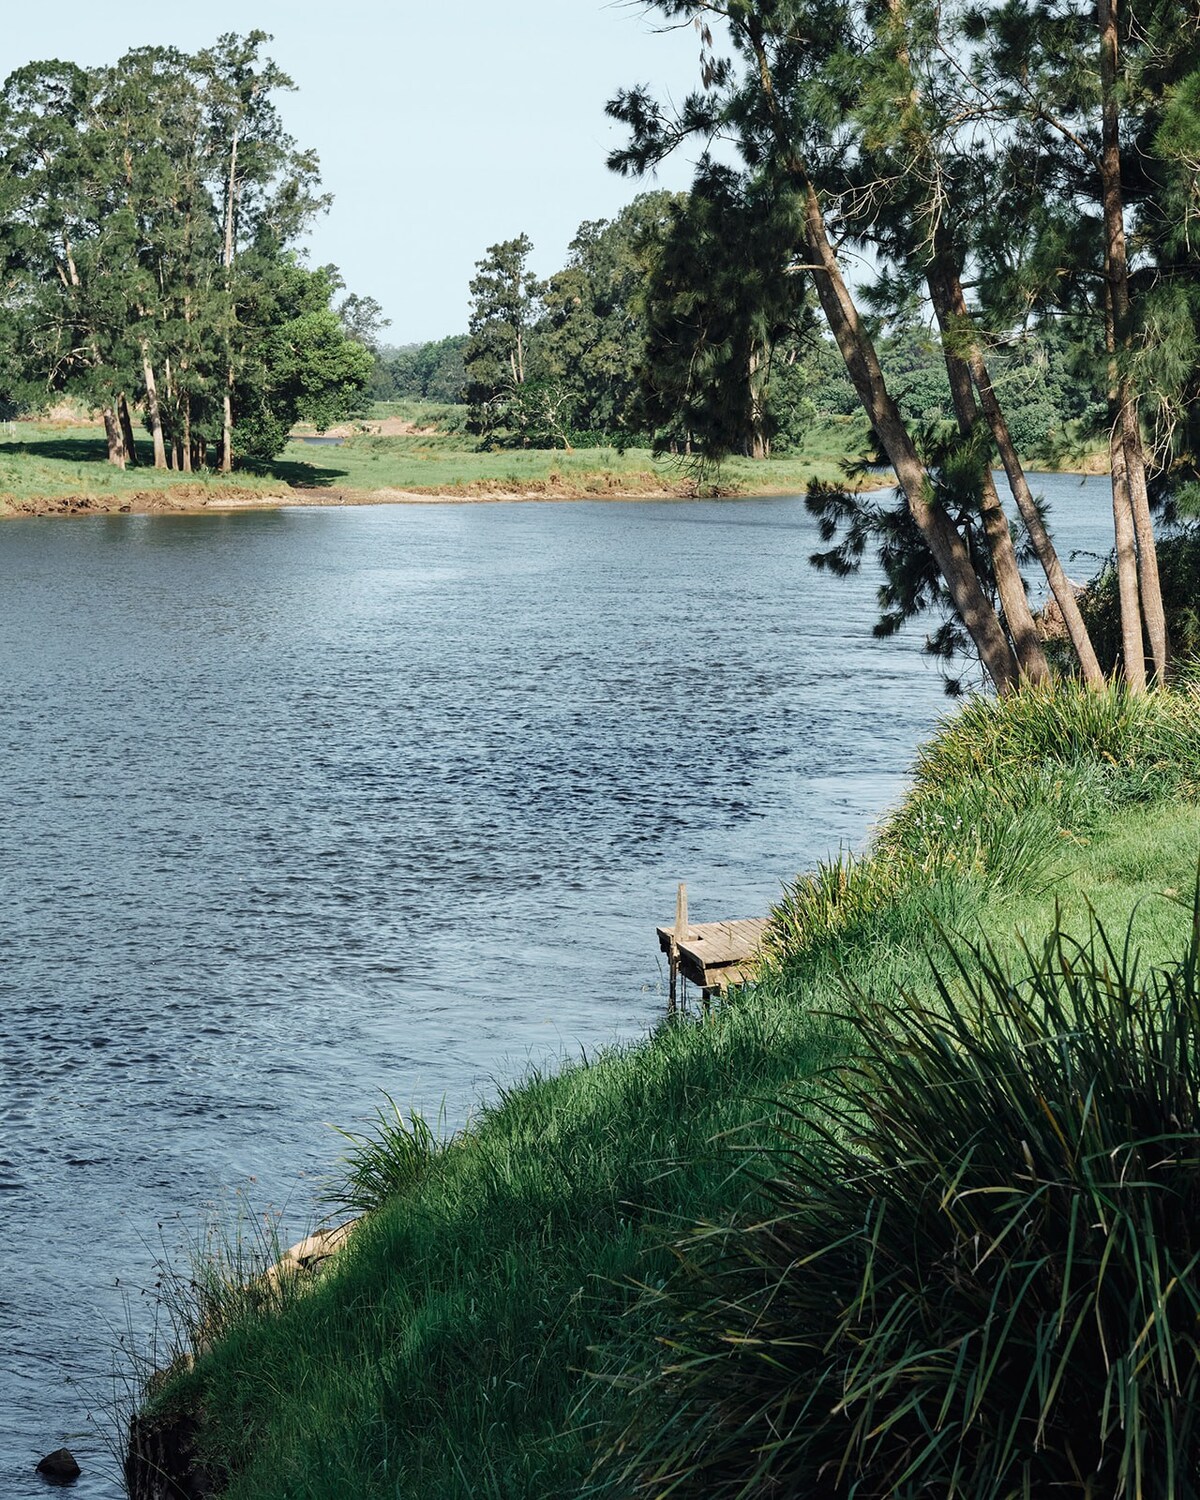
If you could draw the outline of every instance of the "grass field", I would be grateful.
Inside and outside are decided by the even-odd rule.
[[[153,470],[149,439],[139,440],[139,464],[122,471],[107,464],[101,427],[18,422],[0,429],[0,505],[17,512],[36,510],[38,501],[93,500],[111,509],[129,496],[175,498],[200,504],[225,495],[285,496],[295,491],[310,503],[324,493],[332,499],[405,491],[467,497],[518,495],[576,498],[685,492],[690,482],[688,470],[675,460],[655,460],[647,450],[583,449],[570,452],[539,450],[481,452],[466,434],[423,432],[390,437],[359,431],[336,446],[292,440],[274,464],[258,465],[224,476],[205,471],[189,475]],[[730,460],[720,475],[721,488],[741,494],[802,492],[811,477],[834,479],[862,433],[859,425],[834,426],[814,430],[811,453],[755,463],[744,459]],[[442,409],[409,405],[382,413],[419,425],[446,415]]]
[[[985,934],[999,962],[1024,969],[1023,940],[1036,948],[1054,923],[1082,937],[1097,917],[1120,944],[1128,925],[1146,963],[1167,962],[1186,948],[1200,842],[1200,717],[1195,696],[1158,694],[1147,700],[1067,691],[970,704],[922,754],[912,792],[864,859],[838,862],[798,880],[776,912],[773,963],[757,987],[646,1039],[506,1089],[464,1134],[441,1146],[418,1129],[360,1142],[347,1169],[346,1200],[373,1207],[344,1253],[313,1281],[231,1289],[212,1265],[189,1315],[200,1358],[157,1391],[152,1408],[165,1430],[187,1433],[199,1413],[199,1458],[227,1500],[326,1500],[330,1495],[451,1500],[548,1500],[587,1494],[628,1495],[617,1438],[663,1387],[652,1374],[677,1333],[669,1290],[681,1275],[675,1247],[699,1225],[756,1218],[760,1171],[795,1123],[779,1111],[826,1092],[829,1068],[854,1053],[854,1036],[839,1018],[851,982],[886,1010],[900,990],[930,996],[932,960],[947,969],[950,944],[970,975],[979,964],[964,944]]]

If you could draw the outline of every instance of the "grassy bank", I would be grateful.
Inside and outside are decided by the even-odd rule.
[[[772,967],[759,985],[702,1016],[661,1028],[645,1041],[519,1084],[488,1108],[469,1131],[440,1147],[419,1130],[360,1150],[347,1195],[376,1206],[332,1269],[274,1292],[210,1290],[192,1314],[204,1353],[155,1395],[156,1416],[199,1412],[202,1460],[229,1500],[371,1497],[560,1497],[597,1491],[628,1495],[642,1470],[611,1450],[616,1433],[640,1433],[639,1415],[671,1386],[657,1375],[663,1338],[678,1339],[679,1303],[658,1293],[680,1281],[675,1245],[698,1223],[752,1222],[761,1208],[760,1170],[796,1125],[779,1107],[801,1108],[830,1089],[829,1069],[855,1050],[845,1019],[847,981],[886,1010],[900,989],[935,1000],[930,955],[947,967],[946,942],[959,948],[965,984],[981,959],[936,929],[989,939],[996,964],[1027,968],[1022,941],[1037,945],[1053,923],[1082,936],[1095,917],[1120,936],[1129,927],[1147,963],[1168,961],[1186,947],[1200,838],[1200,705],[1194,696],[1094,696],[1066,691],[999,704],[978,700],[956,717],[921,755],[912,792],[864,860],[839,862],[797,882],[777,911]]]
[[[410,432],[354,432],[337,445],[320,445],[293,439],[275,462],[225,475],[204,471],[189,475],[153,470],[149,439],[138,440],[139,464],[122,471],[108,465],[100,426],[17,422],[0,429],[0,513],[27,513],[72,500],[94,502],[111,509],[138,496],[138,508],[153,508],[156,496],[163,507],[212,504],[223,498],[275,497],[305,503],[363,498],[407,492],[456,498],[502,498],[506,496],[589,498],[686,493],[693,482],[678,462],[656,459],[644,449],[587,448],[570,452],[539,450],[480,452],[474,440],[462,433],[426,430],[424,417],[436,422],[443,411],[406,408],[396,422],[418,429]],[[862,434],[860,423],[815,428],[811,445],[803,454],[763,461],[731,460],[721,473],[722,488],[741,493],[794,493],[803,491],[811,478],[835,479],[842,459],[853,456]]]

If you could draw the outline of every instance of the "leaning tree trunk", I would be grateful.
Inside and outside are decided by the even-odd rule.
[[[928,477],[905,424],[887,387],[873,343],[862,323],[829,240],[816,190],[804,171],[797,170],[805,197],[805,229],[806,245],[819,300],[850,377],[896,476],[914,521],[925,540],[944,579],[956,609],[998,691],[1009,692],[1019,684],[1019,666],[994,609],[982,589],[963,539],[949,518],[930,502]]]
[[[1059,608],[1085,683],[1095,689],[1103,688],[1105,679],[1078,602],[1076,591],[1067,576],[1040,514],[977,341],[971,343],[968,353],[968,363],[979,395],[981,408],[993,434],[1007,478],[1030,539]]]
[[[123,470],[126,466],[126,452],[120,422],[114,406],[110,404],[102,408],[102,413],[106,435],[108,459],[109,463]]]
[[[1031,683],[1040,684],[1049,681],[1050,671],[1028,601],[1018,565],[1008,521],[989,467],[984,467],[981,483],[980,509],[993,567],[998,593],[1021,673]],[[969,439],[977,430],[981,419],[968,364],[947,341],[953,319],[947,273],[942,267],[929,267],[926,281],[943,336],[943,353],[960,433]]]
[[[1073,588],[1063,570],[1035,502],[984,361],[976,329],[968,311],[958,268],[946,247],[946,232],[941,206],[929,209],[930,231],[935,254],[925,276],[944,341],[952,328],[957,346],[945,354],[960,430],[973,431],[979,410],[969,384],[973,381],[979,393],[979,403],[998,449],[1008,482],[1032,545],[1057,603],[1086,684],[1101,689],[1105,681]],[[1049,670],[1039,644],[1040,666],[1023,643],[1032,624],[1022,587],[1022,604],[1015,619],[1009,611],[1008,596],[1014,593],[1011,574],[1017,565],[1005,557],[1002,570],[997,570],[997,585],[1023,672],[1040,676]],[[906,26],[899,0],[888,0],[888,8],[900,34],[899,53],[909,73],[913,119],[920,118],[919,101],[905,37]],[[993,529],[1000,543],[996,510],[1003,511],[989,472],[984,481],[983,520],[990,539]],[[921,133],[921,153],[933,167],[934,153],[927,134]],[[952,357],[970,373],[964,390],[961,370],[950,367]],[[992,549],[994,568],[997,552]]]
[[[1102,143],[1100,163],[1105,242],[1106,303],[1110,316],[1109,354],[1115,379],[1110,398],[1110,414],[1113,424],[1113,442],[1123,449],[1126,501],[1120,502],[1123,515],[1126,502],[1132,514],[1141,602],[1157,680],[1166,681],[1168,662],[1168,642],[1135,392],[1120,359],[1130,346],[1130,300],[1127,250],[1124,223],[1117,89],[1119,46],[1116,0],[1099,0],[1100,68],[1102,98]],[[1114,509],[1118,508],[1117,487],[1114,480]],[[1122,549],[1118,534],[1118,559]]]
[[[950,519],[930,502],[928,476],[892,396],[888,391],[874,346],[862,322],[829,240],[820,201],[803,160],[797,155],[777,97],[761,29],[749,28],[746,35],[754,48],[763,94],[789,173],[804,196],[804,244],[820,303],[861,403],[894,470],[910,512],[943,577],[956,610],[998,692],[1005,693],[1019,686],[1020,675],[1017,661],[993,607],[981,587],[965,543]]]
[[[139,463],[129,407],[125,394],[121,393],[118,399],[117,408],[123,440],[129,464],[136,467]]]
[[[147,412],[152,438],[155,469],[165,469],[167,465],[166,451],[160,407],[155,376],[147,342],[143,340],[142,347],[143,378],[146,391]]]

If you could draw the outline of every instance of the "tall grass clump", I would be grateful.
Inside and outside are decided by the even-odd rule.
[[[446,1143],[443,1117],[436,1131],[418,1110],[410,1110],[408,1118],[385,1091],[386,1107],[378,1105],[371,1125],[365,1132],[353,1132],[334,1127],[350,1144],[342,1160],[338,1186],[327,1197],[333,1206],[364,1214],[376,1210],[391,1197],[411,1189],[426,1178],[435,1167]]]
[[[1133,696],[1117,686],[1098,693],[1074,684],[1061,684],[1053,689],[1024,691],[1001,699],[974,698],[953,716],[918,756],[912,787],[902,806],[885,822],[865,857],[843,856],[796,880],[773,911],[772,951],[780,963],[827,955],[835,943],[843,960],[847,941],[925,937],[930,915],[952,925],[974,914],[988,894],[1031,895],[1048,888],[1072,843],[1090,836],[1112,813],[1129,806],[1200,799],[1200,691],[1192,689]]]
[[[1054,1494],[1180,1500],[1200,1492],[1200,898],[1188,948],[1178,961],[1144,973],[1130,940],[1116,946],[1098,924],[1078,943],[1057,923],[1041,949],[1005,966],[988,946],[959,947],[928,989],[883,1004],[848,987],[846,1016],[860,1038],[830,1097],[797,1107],[777,1171],[763,1183],[764,1207],[752,1220],[699,1231],[683,1241],[667,1360],[646,1381],[647,1415],[627,1432],[614,1489],[659,1496],[941,1496],[971,1500]]]

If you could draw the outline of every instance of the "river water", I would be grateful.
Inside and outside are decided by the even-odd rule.
[[[418,506],[5,522],[0,530],[3,797],[0,827],[0,1498],[41,1495],[37,1457],[65,1443],[84,1465],[76,1496],[112,1500],[121,1493],[113,1445],[124,1335],[146,1341],[157,1257],[199,1237],[207,1214],[283,1211],[285,1240],[308,1231],[343,1143],[330,1125],[359,1126],[387,1092],[458,1123],[472,1104],[535,1064],[643,1033],[664,1010],[665,980],[652,928],[673,914],[675,881],[688,880],[693,920],[763,913],[787,878],[840,846],[858,846],[901,788],[914,749],[946,707],[937,672],[917,654],[918,636],[873,641],[874,575],[839,582],[806,564],[818,537],[798,498],[725,502]],[[1047,478],[1065,549],[1105,547],[1105,484]]]

